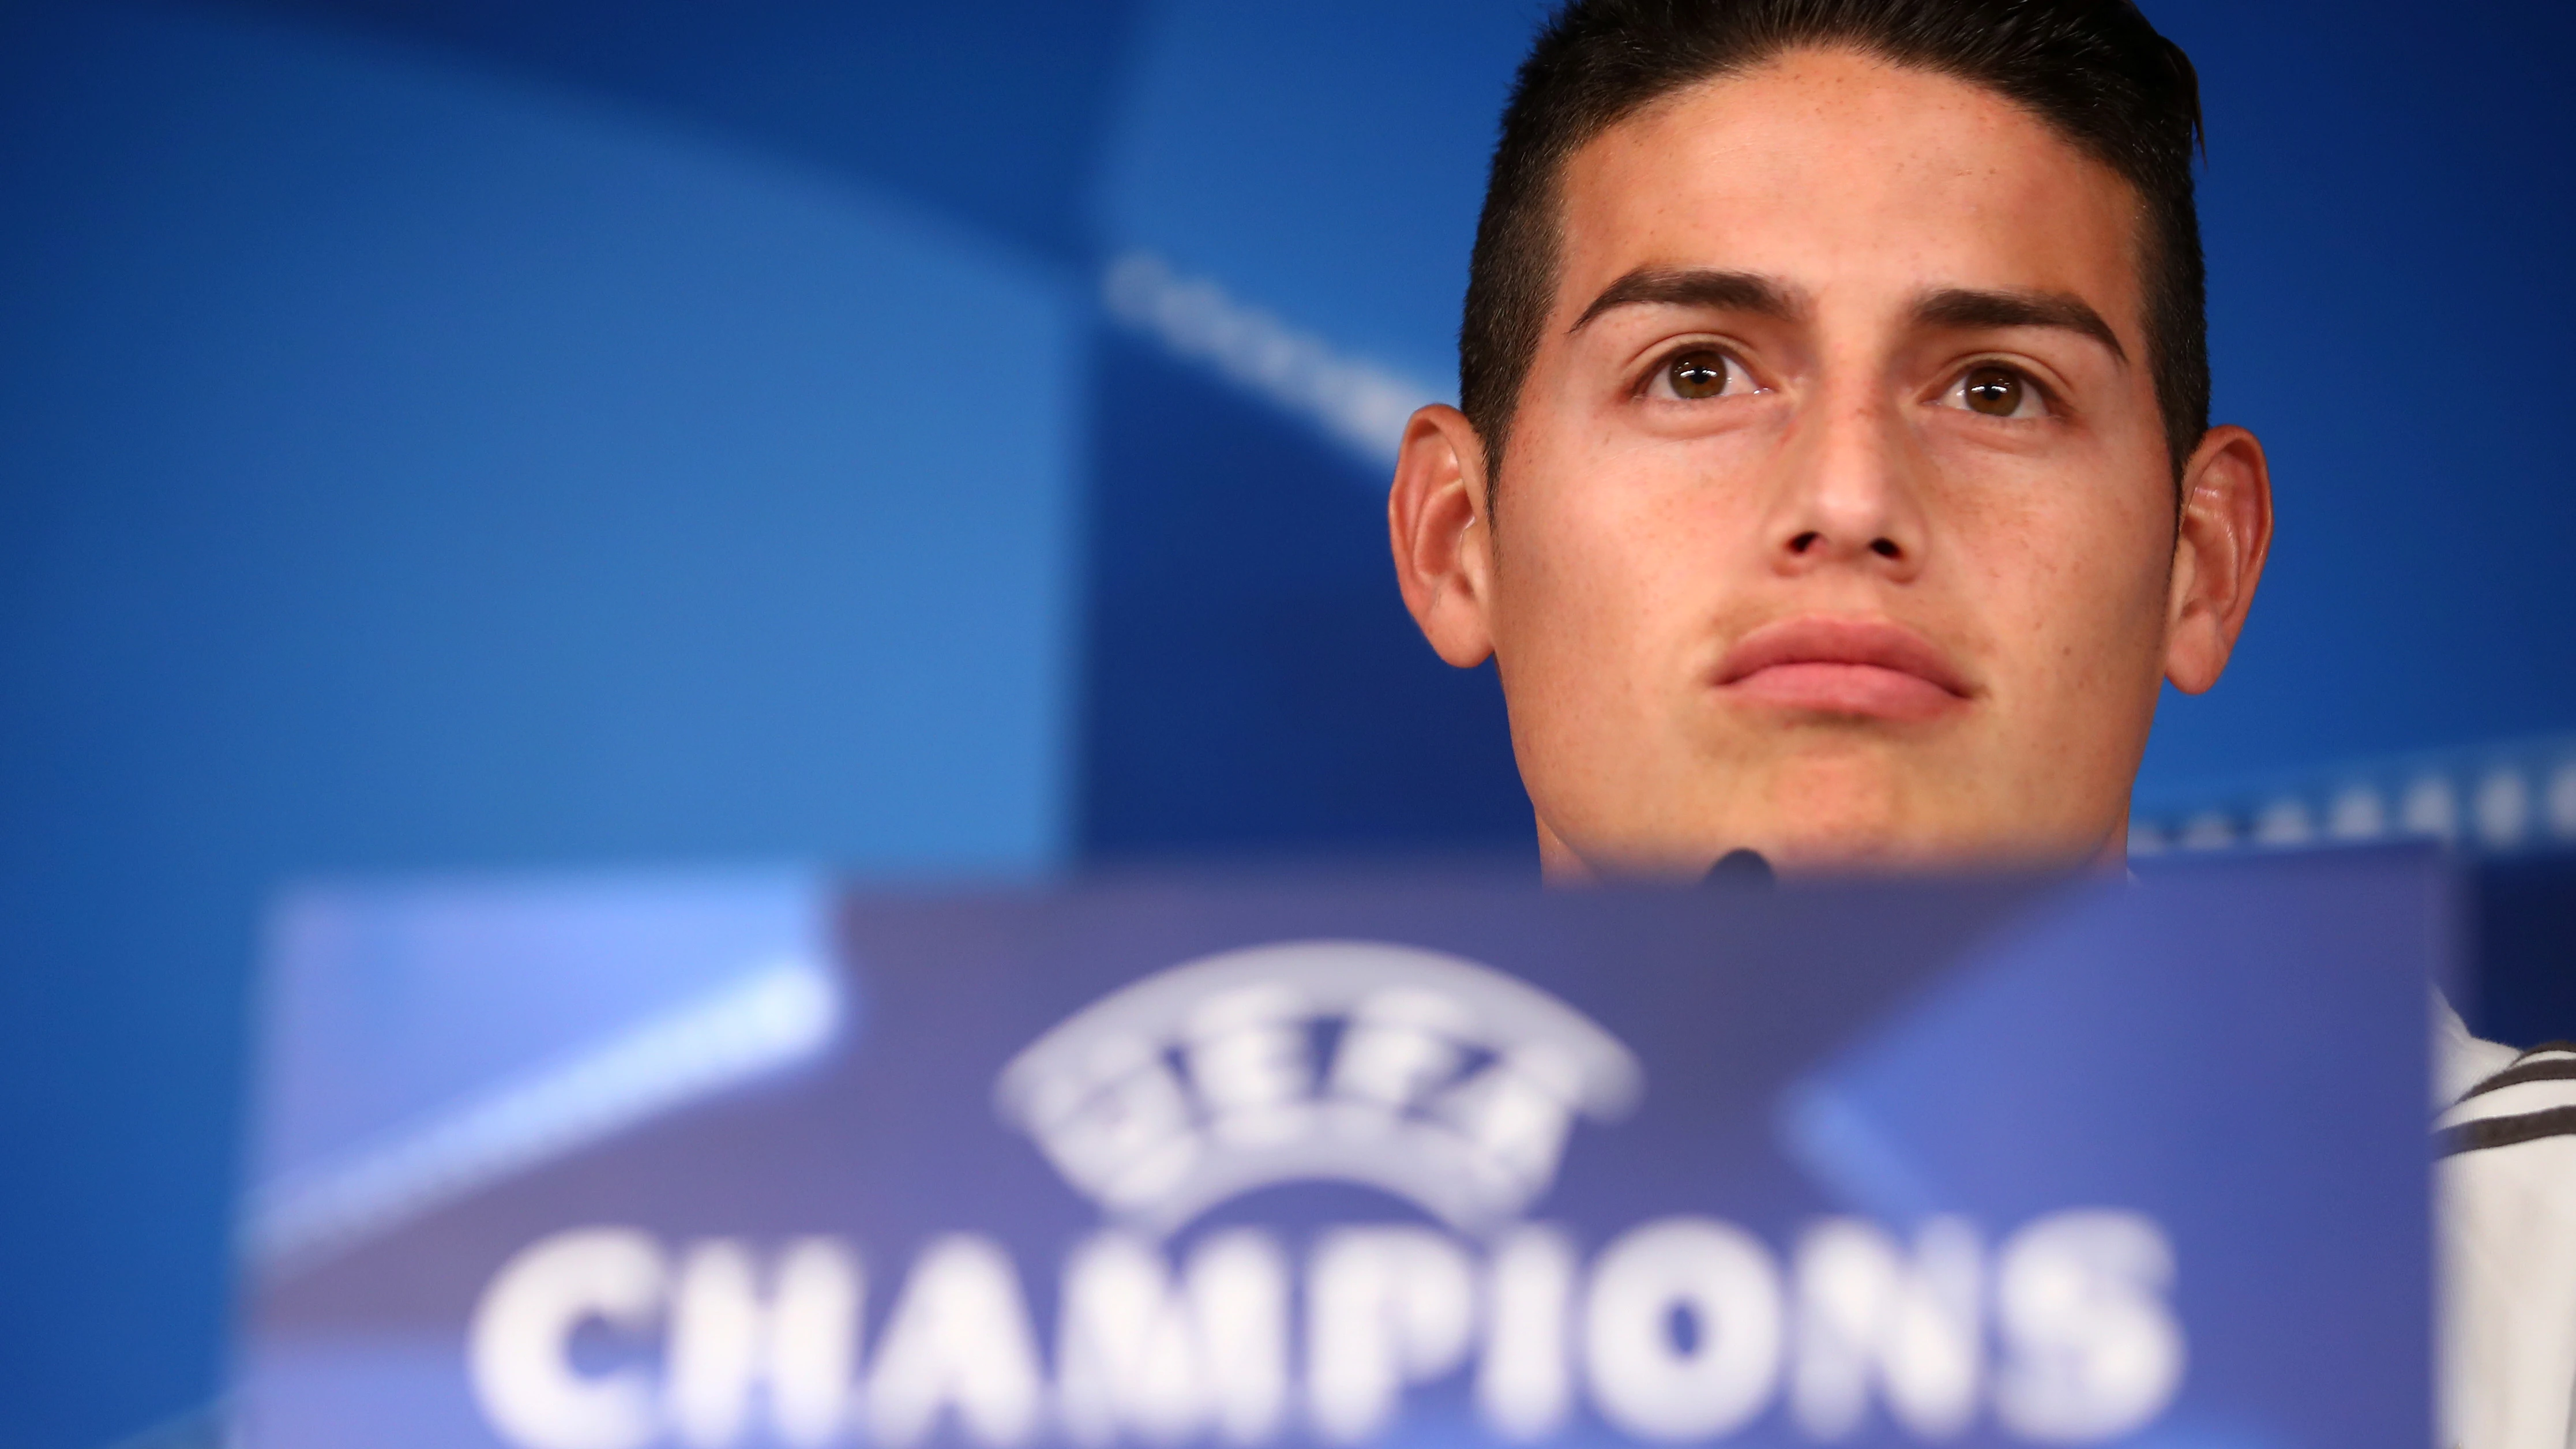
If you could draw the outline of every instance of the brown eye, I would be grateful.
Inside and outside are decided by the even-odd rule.
[[[1724,354],[1712,351],[1692,351],[1677,356],[1668,366],[1668,378],[1675,395],[1685,399],[1698,399],[1718,396],[1726,390],[1730,362]]]
[[[1973,368],[1962,381],[1962,398],[1969,409],[1991,416],[2010,417],[2020,411],[2029,386],[2023,378],[2009,369],[1991,366]]]

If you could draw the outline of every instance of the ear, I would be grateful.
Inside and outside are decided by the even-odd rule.
[[[2169,590],[2165,667],[2167,680],[2186,693],[2200,693],[2214,686],[2223,672],[2249,610],[2271,541],[2273,514],[2267,462],[2258,439],[2241,427],[2225,426],[2209,430],[2185,466],[2184,499]]]
[[[1388,502],[1389,536],[1398,582],[1407,607],[1437,654],[1455,667],[1472,667],[1491,655],[1490,605],[1493,558],[1483,445],[1465,416],[1455,408],[1434,404],[1416,410],[1407,425]]]

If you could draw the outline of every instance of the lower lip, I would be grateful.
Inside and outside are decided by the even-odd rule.
[[[1912,721],[1934,719],[1965,704],[1957,695],[1917,675],[1878,666],[1835,663],[1797,663],[1768,667],[1722,687],[1724,692],[1776,708],[1808,712]]]

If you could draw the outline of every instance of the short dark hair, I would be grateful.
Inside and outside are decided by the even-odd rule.
[[[1502,121],[1473,252],[1459,343],[1461,406],[1485,444],[1495,477],[1558,281],[1561,173],[1581,147],[1664,96],[1802,48],[1842,48],[1978,85],[2019,105],[2132,184],[2145,203],[2140,261],[2150,367],[2175,477],[2207,428],[2209,404],[2204,265],[2196,214],[2191,160],[2202,127],[2196,73],[2182,49],[2156,31],[2130,0],[1572,0],[1547,22],[1520,70]]]

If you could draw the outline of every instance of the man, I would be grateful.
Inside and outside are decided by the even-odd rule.
[[[2190,172],[2200,113],[2191,63],[2125,0],[1581,0],[1541,34],[1507,109],[1475,247],[1461,337],[1461,408],[1424,407],[1408,425],[1388,510],[1405,601],[1437,652],[1460,667],[1495,658],[1549,878],[1695,874],[1742,850],[1792,871],[1995,864],[2121,868],[2131,787],[2163,681],[2193,693],[2215,685],[2246,619],[2274,526],[2265,453],[2244,428],[2209,426],[2202,260]],[[2576,1063],[2524,1062],[2472,1040],[2443,1012],[2444,1103],[2493,1082],[2451,1113],[2519,1124],[2448,1137],[2446,1440],[2473,1449],[2569,1449],[2576,1436]]]

